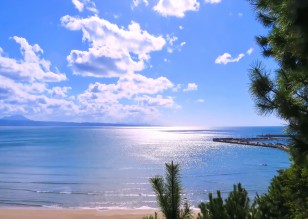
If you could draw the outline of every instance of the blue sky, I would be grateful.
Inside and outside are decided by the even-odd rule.
[[[263,60],[259,49],[255,42],[255,36],[268,32],[256,20],[251,6],[244,0],[115,0],[111,1],[91,0],[54,0],[50,1],[32,0],[2,0],[0,11],[0,113],[4,116],[21,114],[35,120],[80,121],[143,123],[171,125],[224,126],[267,125],[280,125],[285,123],[273,116],[263,117],[257,114],[252,98],[248,91],[249,87],[248,68],[257,60],[262,60],[273,70],[276,64],[271,60]]]

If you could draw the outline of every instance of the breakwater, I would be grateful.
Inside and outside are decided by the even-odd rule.
[[[280,143],[273,143],[265,142],[263,141],[276,140],[278,139],[276,138],[272,137],[265,137],[247,138],[213,138],[213,141],[216,142],[229,143],[233,144],[237,144],[253,146],[267,147],[279,149],[284,151],[288,151],[289,149],[288,145]]]

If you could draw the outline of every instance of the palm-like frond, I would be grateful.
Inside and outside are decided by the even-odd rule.
[[[160,207],[162,212],[166,219],[187,219],[191,217],[192,213],[190,208],[188,202],[183,202],[185,208],[181,209],[181,205],[183,201],[182,198],[182,189],[180,179],[180,171],[179,164],[174,164],[172,161],[170,164],[166,163],[165,165],[166,169],[166,175],[165,180],[162,176],[157,176],[150,179],[150,182],[155,193],[156,194],[157,202]]]
[[[155,176],[157,177],[150,178],[150,182],[152,186],[153,191],[155,192],[158,205],[161,207],[161,210],[164,215],[167,215],[169,211],[170,208],[169,203],[167,199],[166,191],[164,181],[162,177],[160,176]]]

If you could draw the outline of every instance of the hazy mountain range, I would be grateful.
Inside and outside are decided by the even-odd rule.
[[[83,122],[69,122],[49,121],[39,121],[31,120],[22,115],[13,115],[11,116],[7,116],[0,119],[0,126],[144,126],[147,124],[127,124],[107,123],[103,123]]]

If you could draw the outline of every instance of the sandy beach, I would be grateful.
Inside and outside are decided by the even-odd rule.
[[[15,208],[10,209],[0,209],[0,219],[141,219],[145,216],[153,214],[154,215],[155,210],[125,210],[94,210],[72,209],[39,209]]]

